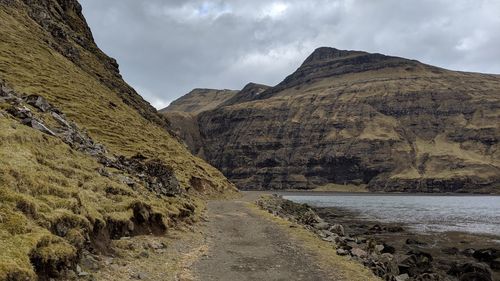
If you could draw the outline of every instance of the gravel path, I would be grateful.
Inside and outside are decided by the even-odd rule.
[[[258,280],[334,280],[334,272],[326,272],[317,266],[314,255],[301,248],[291,240],[282,227],[256,214],[248,205],[249,195],[241,200],[221,201],[214,201],[209,203],[207,213],[209,220],[203,230],[207,234],[208,252],[199,259],[192,265],[191,270],[196,279],[203,281],[235,281]]]

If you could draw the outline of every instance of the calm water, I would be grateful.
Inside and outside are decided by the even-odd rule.
[[[380,195],[370,194],[366,195],[352,194],[331,194],[313,195],[307,193],[298,195],[292,194],[283,196],[287,199],[317,207],[335,207],[342,208],[359,213],[360,219],[402,223],[418,231],[429,232],[456,231],[500,235],[500,196],[435,196],[403,195]]]

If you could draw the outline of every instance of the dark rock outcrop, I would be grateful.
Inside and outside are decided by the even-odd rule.
[[[290,188],[307,189],[329,184],[345,184],[366,185],[373,191],[446,192],[500,192],[500,158],[498,147],[500,116],[500,76],[496,75],[450,71],[401,58],[355,51],[343,51],[331,48],[319,48],[291,75],[278,85],[238,99],[239,94],[214,109],[201,112],[191,117],[193,132],[184,133],[181,126],[176,126],[192,150],[218,168],[242,189],[285,189]],[[177,120],[171,119],[174,127]]]

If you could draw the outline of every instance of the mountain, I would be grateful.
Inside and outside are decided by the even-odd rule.
[[[452,71],[424,64],[414,60],[358,51],[348,51],[322,47],[314,51],[295,72],[276,85],[248,98],[237,99],[241,93],[214,109],[203,111],[190,118],[196,125],[197,146],[190,149],[219,169],[240,188],[252,190],[297,188],[306,189],[335,185],[353,185],[365,187],[373,191],[432,192],[500,192],[500,156],[498,140],[500,133],[500,75]],[[172,120],[174,128],[177,120]]]
[[[269,86],[253,83],[249,83],[240,91],[209,89],[195,89],[172,103],[168,107],[159,111],[169,120],[168,128],[186,144],[191,153],[205,159],[202,139],[197,118],[199,113],[217,108],[218,107],[239,103],[254,99],[256,96],[269,88]]]
[[[221,104],[232,98],[239,91],[229,90],[205,89],[194,89],[194,90],[175,101],[170,104],[167,108],[160,110],[160,112],[184,112],[196,114],[204,111],[211,110],[217,107]]]
[[[210,196],[227,196],[235,192],[234,186],[217,170],[199,158],[194,156],[166,130],[167,121],[121,78],[117,62],[103,53],[96,45],[82,13],[82,8],[76,0],[0,0],[0,250],[0,280],[47,280],[61,276],[67,270],[74,270],[84,251],[108,253],[111,240],[142,234],[160,234],[181,223],[190,223],[197,219],[201,199]]]

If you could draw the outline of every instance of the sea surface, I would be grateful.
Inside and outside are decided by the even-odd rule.
[[[398,195],[364,194],[322,193],[311,193],[302,192],[298,193],[288,193],[282,194],[286,199],[301,203],[306,203],[315,207],[333,207],[345,209],[354,213],[358,219],[370,221],[374,220],[389,223],[400,223],[420,232],[434,232],[455,231],[500,236],[500,196],[453,196],[445,195],[441,196],[431,195]]]

